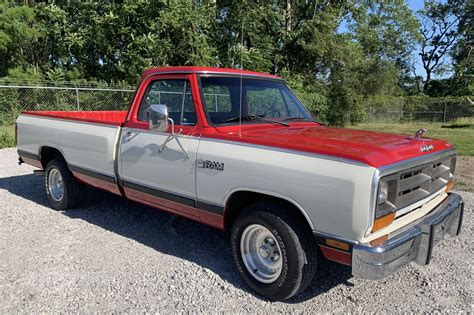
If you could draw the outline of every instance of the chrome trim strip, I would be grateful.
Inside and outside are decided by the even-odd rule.
[[[377,206],[378,189],[380,178],[381,178],[379,169],[376,169],[373,175],[371,187],[370,203],[369,212],[369,216],[368,228],[365,234],[364,235],[366,238],[371,233],[373,226],[375,218],[375,210]]]

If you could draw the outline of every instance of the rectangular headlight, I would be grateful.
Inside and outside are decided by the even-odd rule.
[[[396,210],[394,203],[396,197],[397,189],[397,178],[382,178],[379,183],[378,191],[377,196],[377,201],[376,218],[378,218]]]

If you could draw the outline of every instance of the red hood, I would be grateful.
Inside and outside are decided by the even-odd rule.
[[[393,134],[350,129],[334,128],[311,124],[304,124],[300,123],[282,128],[276,126],[250,125],[242,126],[241,136],[235,126],[215,128],[220,132],[217,137],[229,140],[287,149],[333,156],[354,160],[376,167],[387,165],[400,161],[452,148],[452,145],[442,140],[428,138],[416,139],[411,136]],[[423,153],[419,147],[433,145],[433,149]]]

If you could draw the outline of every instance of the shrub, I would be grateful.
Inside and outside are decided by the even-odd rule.
[[[0,148],[4,148],[13,147],[15,146],[15,141],[14,137],[9,134],[9,133],[5,131],[1,131],[0,136]]]

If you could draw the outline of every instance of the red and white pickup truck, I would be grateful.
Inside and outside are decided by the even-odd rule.
[[[429,263],[433,248],[446,234],[456,236],[460,232],[464,203],[458,195],[449,192],[453,185],[456,156],[453,146],[444,141],[423,137],[423,132],[408,136],[327,127],[315,121],[279,76],[231,69],[191,67],[152,68],[144,72],[128,111],[23,112],[16,121],[19,160],[39,168],[37,173],[45,176],[45,190],[53,209],[64,210],[77,206],[83,197],[85,183],[132,200],[177,214],[229,232],[234,261],[245,282],[259,294],[274,300],[286,299],[302,291],[311,283],[319,259],[324,258],[351,266],[353,276],[374,279],[383,278],[412,261],[422,265]]]

